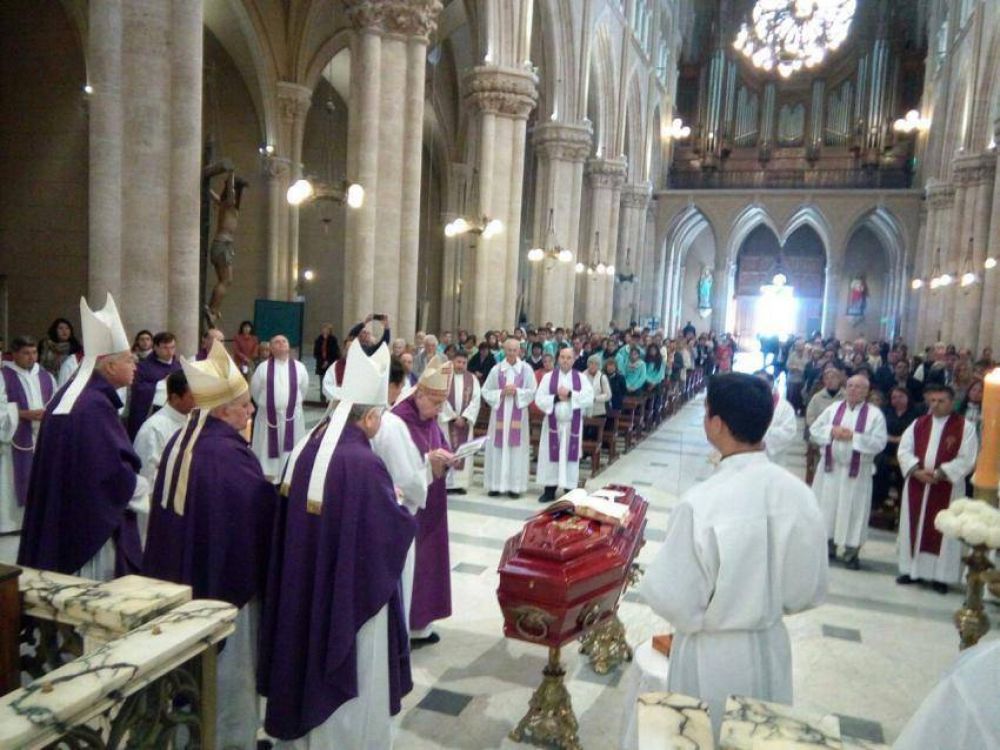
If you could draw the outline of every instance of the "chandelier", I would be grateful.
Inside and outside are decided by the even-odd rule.
[[[561,247],[556,240],[553,223],[554,211],[551,207],[549,211],[545,246],[536,246],[529,250],[527,257],[529,261],[536,263],[546,260],[562,263],[571,263],[574,259],[574,255],[571,250]],[[547,264],[546,269],[553,264]]]
[[[593,281],[596,277],[601,276],[614,277],[615,273],[615,268],[613,264],[606,264],[601,260],[600,249],[600,232],[596,231],[592,254],[593,258],[590,263],[586,264],[579,262],[576,263],[575,270],[577,274],[585,274]]]
[[[743,23],[734,41],[734,48],[745,56],[755,67],[768,72],[776,70],[784,79],[804,68],[812,68],[821,63],[829,52],[836,50],[846,39],[856,8],[856,0],[757,0],[751,14],[752,23]]]

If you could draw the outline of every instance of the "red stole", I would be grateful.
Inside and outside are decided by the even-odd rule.
[[[456,404],[455,395],[455,378],[452,377],[447,400],[453,409],[460,418],[471,403],[473,386],[472,381],[472,374],[467,371],[463,373],[463,389],[461,405]],[[449,431],[449,438],[452,450],[463,444],[467,441],[471,427],[467,424],[463,427],[459,427],[455,424],[456,420],[452,420],[448,423]],[[465,462],[463,458],[455,468],[460,471],[464,469]]]
[[[949,506],[953,484],[946,479],[929,484],[926,510],[918,544],[917,535],[924,490],[928,486],[911,478],[908,482],[907,498],[910,521],[910,544],[914,556],[919,552],[940,555],[942,535],[935,527],[934,520],[937,514]],[[961,446],[964,429],[964,419],[961,415],[952,413],[948,418],[941,433],[934,465],[929,464],[926,456],[932,429],[932,415],[921,416],[914,424],[914,453],[920,460],[920,467],[932,471],[955,459]]]

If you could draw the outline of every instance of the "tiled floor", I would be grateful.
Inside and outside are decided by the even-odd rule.
[[[891,742],[923,698],[957,654],[958,639],[950,617],[962,600],[958,591],[942,596],[925,589],[895,585],[895,539],[889,533],[874,531],[862,551],[862,571],[853,572],[834,566],[826,605],[786,619],[793,648],[795,702],[807,710],[840,714],[845,735]],[[480,485],[463,497],[449,497],[453,615],[438,625],[441,642],[412,653],[414,689],[404,700],[396,746],[404,750],[509,748],[520,747],[505,737],[526,710],[530,696],[540,681],[546,657],[545,649],[502,638],[502,617],[496,599],[498,560],[505,540],[519,530],[524,519],[541,508],[535,499],[542,489],[534,486],[519,500],[487,498]],[[639,557],[640,565],[650,562],[663,538],[669,514],[679,495],[710,472],[709,449],[701,430],[702,404],[700,398],[684,408],[653,435],[588,483],[596,487],[612,482],[637,485],[650,503],[646,544]],[[617,747],[628,679],[619,671],[606,676],[595,675],[573,646],[562,649],[568,685],[579,722],[582,745],[589,750],[608,750]],[[629,590],[619,610],[633,645],[669,628]],[[16,538],[0,537],[0,561],[14,560]],[[784,461],[793,472],[803,472],[803,450]],[[309,409],[309,423],[318,419],[323,410]]]

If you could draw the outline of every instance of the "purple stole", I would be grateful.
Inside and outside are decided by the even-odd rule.
[[[268,360],[266,392],[267,403],[266,410],[268,441],[268,456],[273,459],[281,457],[278,446],[278,418],[275,403],[274,381],[275,375],[275,361],[273,357]],[[283,418],[284,422],[283,451],[288,452],[294,449],[294,417],[297,404],[297,369],[295,359],[287,359],[289,371],[288,390],[288,401]]]
[[[18,506],[24,506],[28,488],[35,445],[31,420],[19,419],[18,426],[12,438],[12,460],[15,494]],[[20,410],[28,410],[30,407],[26,393],[15,370],[9,367],[1,367],[0,371],[3,375],[8,401],[16,402]],[[51,375],[40,366],[38,374],[44,409],[52,398],[54,390],[54,383]]]
[[[449,390],[448,401],[452,408],[461,416],[468,407],[471,401],[472,383],[472,375],[467,370],[463,375],[463,393],[461,406],[455,403],[455,378],[452,378]],[[449,422],[449,437],[451,446],[453,450],[467,441],[470,431],[470,426],[461,427],[455,426],[455,419]],[[456,468],[459,472],[464,469],[464,459],[457,464]]]
[[[568,448],[568,461],[573,462],[579,461],[580,438],[582,420],[581,409],[577,408],[572,410],[571,429]],[[549,460],[553,463],[559,463],[559,438],[554,406],[553,410],[548,416],[548,430]],[[550,375],[549,393],[558,400],[558,385],[560,378],[560,372],[557,368]],[[573,392],[579,392],[581,388],[581,381],[579,372],[571,369]]]
[[[851,455],[849,473],[849,478],[857,478],[859,474],[861,457],[858,451],[854,450]],[[868,405],[866,401],[861,407],[860,413],[855,425],[855,432],[864,432],[866,426],[868,411]],[[833,471],[832,439],[825,449],[824,470],[828,473]],[[840,426],[847,407],[847,401],[842,401],[837,409],[833,422],[833,426]]]
[[[506,397],[502,390],[506,387],[506,377],[502,367],[498,371],[498,381],[501,392],[501,396],[497,411],[494,436],[494,447],[503,448],[504,412],[504,404]],[[521,443],[521,427],[524,409],[518,406],[516,399],[512,405],[510,432],[510,447],[519,447]],[[524,384],[524,370],[522,366],[518,371],[514,384],[519,390]]]

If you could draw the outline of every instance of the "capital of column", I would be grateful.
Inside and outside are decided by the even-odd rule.
[[[277,85],[277,98],[281,117],[290,122],[306,116],[311,105],[312,97],[312,91],[308,87],[289,82],[279,81]]]
[[[644,211],[648,208],[650,202],[652,191],[652,186],[648,183],[642,183],[640,184],[630,184],[622,186],[621,199],[622,205],[628,208],[632,208]]]
[[[627,162],[624,158],[614,159],[593,158],[586,161],[585,173],[592,187],[620,188],[624,183],[627,172]]]
[[[589,156],[592,146],[592,126],[588,123],[574,124],[555,121],[548,121],[535,126],[533,133],[533,143],[539,156],[550,160],[573,161],[582,162]]]
[[[936,182],[927,185],[925,191],[928,204],[933,209],[938,209],[947,208],[951,206],[954,200],[954,187],[949,183]]]
[[[287,178],[291,172],[289,158],[273,155],[262,158],[262,170],[264,175],[268,180],[283,179]]]
[[[477,66],[465,78],[467,102],[486,113],[503,115],[525,120],[535,106],[538,98],[537,87],[537,77],[531,71],[495,66]]]
[[[441,0],[345,0],[345,11],[355,28],[378,33],[384,33],[426,39],[436,30],[438,16],[443,7]]]
[[[995,174],[997,157],[995,152],[985,152],[983,153],[962,155],[955,158],[953,165],[955,184],[959,186],[971,186],[993,181]]]

